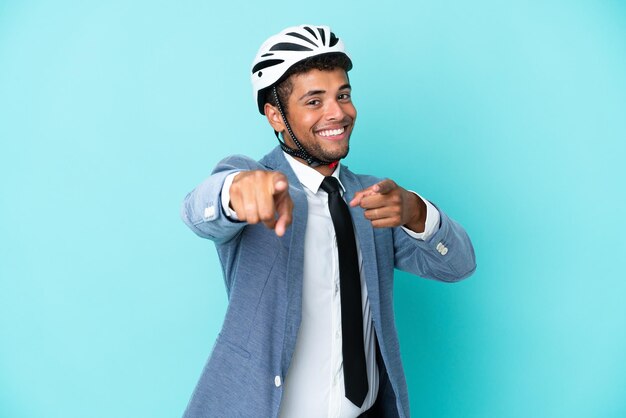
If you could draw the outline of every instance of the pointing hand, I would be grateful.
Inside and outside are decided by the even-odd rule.
[[[425,228],[426,210],[426,204],[414,193],[410,192],[399,186],[393,180],[386,179],[356,193],[354,197],[349,203],[351,207],[359,206],[363,208],[365,218],[371,221],[373,226],[378,228],[404,226],[418,233],[423,232]]]
[[[288,191],[289,187],[287,179],[283,173],[275,171],[253,170],[255,171],[242,171],[236,175],[230,188],[230,204],[240,220],[252,224],[261,222],[274,231],[279,236],[283,236],[287,228],[292,222],[293,203]]]

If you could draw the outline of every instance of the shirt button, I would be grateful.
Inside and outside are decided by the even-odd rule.
[[[277,388],[281,386],[281,377],[277,375],[276,377],[275,375],[274,383]]]

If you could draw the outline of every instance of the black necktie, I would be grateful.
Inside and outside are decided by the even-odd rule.
[[[334,177],[325,177],[321,185],[322,189],[328,193],[328,204],[337,239],[339,262],[341,301],[342,345],[344,379],[346,398],[360,408],[363,403],[368,391],[368,386],[364,345],[361,291],[360,277],[356,244],[352,222],[348,206],[341,196],[339,181]]]

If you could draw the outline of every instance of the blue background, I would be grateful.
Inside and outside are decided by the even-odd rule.
[[[249,67],[261,41],[285,27],[300,23],[329,24],[346,43],[356,65],[350,75],[359,117],[347,163],[353,170],[388,177],[423,194],[464,225],[474,241],[479,267],[473,277],[454,286],[397,274],[395,299],[398,325],[414,417],[625,417],[626,413],[626,286],[623,274],[626,140],[626,7],[622,1],[514,0],[510,1],[298,2],[105,1],[97,2],[0,0],[0,418],[170,417],[181,416],[221,324],[227,301],[213,244],[195,237],[178,218],[179,203],[224,155],[242,152],[258,159],[276,143],[270,127],[256,112],[249,82]]]

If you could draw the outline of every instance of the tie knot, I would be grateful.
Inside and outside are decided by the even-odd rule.
[[[321,184],[321,188],[329,194],[334,193],[339,193],[340,189],[340,185],[338,180],[334,177],[332,176],[329,176],[325,177]]]

